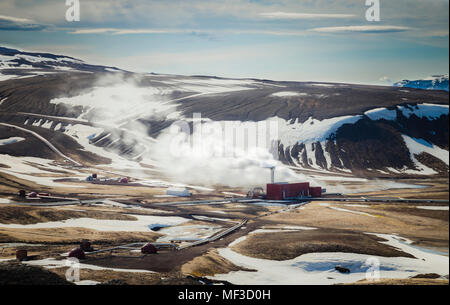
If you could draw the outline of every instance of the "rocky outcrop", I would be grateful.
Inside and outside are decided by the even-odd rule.
[[[433,170],[440,175],[448,175],[449,169],[448,165],[440,159],[426,152],[418,154],[411,153],[403,138],[403,135],[423,140],[425,142],[443,149],[448,150],[448,142],[449,122],[448,115],[443,115],[435,120],[430,120],[413,115],[408,118],[400,115],[398,121],[381,120],[373,121],[366,117],[353,124],[346,124],[341,127],[324,142],[302,143],[297,143],[287,149],[283,147],[282,161],[309,169],[329,170],[333,171],[348,170],[355,172],[378,170],[388,172],[390,168],[400,172],[411,170],[421,174],[420,170],[414,161],[413,157],[421,164]],[[432,132],[436,130],[440,132]]]

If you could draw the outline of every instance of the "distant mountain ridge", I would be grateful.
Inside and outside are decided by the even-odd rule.
[[[393,85],[396,87],[402,87],[419,89],[430,90],[440,90],[449,91],[449,74],[443,75],[434,75],[428,78],[421,80],[405,80],[398,82]]]
[[[10,48],[0,47],[0,71],[4,78],[11,78],[29,76],[39,75],[62,72],[113,72],[124,71],[119,68],[88,64],[81,60],[72,57],[47,53],[40,53],[26,52]]]
[[[258,122],[277,121],[279,134],[278,152],[279,160],[292,167],[305,171],[333,172],[377,177],[419,175],[435,175],[448,176],[449,166],[449,115],[448,75],[419,81],[424,90],[407,89],[412,83],[404,81],[395,86],[380,86],[334,83],[274,81],[251,79],[229,79],[220,77],[169,75],[151,73],[137,74],[109,67],[89,65],[75,58],[45,53],[29,53],[0,47],[0,122],[20,126],[46,136],[56,144],[63,143],[61,150],[80,161],[104,163],[103,155],[112,160],[118,156],[135,161],[152,163],[148,152],[158,146],[157,141],[161,134],[166,134],[172,124],[180,120],[189,120],[198,112],[206,122],[223,124],[232,122],[245,135],[245,128],[254,128]],[[32,141],[24,141],[0,146],[0,154],[17,156],[23,152],[37,157],[48,158],[50,154],[44,149],[34,149]],[[436,90],[447,80],[447,90]],[[10,137],[25,136],[11,133]],[[108,77],[117,74],[121,77]]]

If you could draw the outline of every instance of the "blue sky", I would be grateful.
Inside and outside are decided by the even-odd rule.
[[[381,0],[381,22],[370,22],[366,20],[366,0],[222,0],[129,0],[81,0],[80,22],[67,22],[65,18],[66,6],[65,0],[1,0],[0,5],[0,45],[32,51],[43,51],[73,56],[91,63],[115,66],[131,71],[194,75],[212,75],[230,77],[248,77],[280,80],[325,81],[383,84],[404,79],[424,78],[430,75],[448,73],[449,59],[449,0]]]

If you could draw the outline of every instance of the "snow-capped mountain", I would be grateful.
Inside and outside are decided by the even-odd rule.
[[[42,75],[54,73],[69,72],[106,72],[123,71],[113,67],[108,67],[96,65],[91,65],[86,63],[81,60],[66,56],[46,53],[39,53],[23,52],[15,49],[0,47],[0,80],[28,77],[38,75]]]
[[[438,90],[410,90],[403,88],[347,84],[303,82],[285,82],[251,79],[227,79],[218,77],[123,73],[117,69],[89,65],[73,58],[49,54],[31,55],[9,50],[6,69],[14,72],[16,76],[0,82],[0,123],[11,124],[36,132],[51,140],[58,139],[54,144],[63,152],[82,163],[97,164],[115,160],[119,157],[153,166],[165,166],[166,170],[182,178],[212,178],[211,173],[220,171],[219,166],[244,169],[238,179],[253,181],[259,175],[248,175],[259,162],[268,160],[239,155],[234,159],[211,157],[200,158],[186,146],[175,146],[182,153],[175,158],[170,158],[166,148],[170,146],[170,139],[175,137],[170,127],[175,122],[186,121],[190,127],[194,114],[200,113],[205,130],[214,124],[231,125],[239,134],[245,134],[247,130],[257,130],[260,123],[276,123],[278,127],[278,141],[270,152],[277,152],[280,161],[289,167],[307,171],[333,172],[375,176],[432,175],[448,175],[449,128],[448,123],[449,93]],[[52,152],[27,146],[37,144],[26,140],[0,146],[0,154],[30,154],[47,158]],[[206,135],[203,139],[210,150],[229,149],[229,144],[217,135]],[[24,59],[36,72],[25,77],[18,73]],[[61,65],[74,70],[58,71]],[[44,77],[37,76],[44,68],[47,72]],[[7,139],[25,135],[10,134]],[[200,168],[207,168],[206,175]]]
[[[394,86],[399,87],[403,87],[420,89],[429,90],[440,90],[449,91],[449,76],[450,75],[447,74],[443,75],[435,75],[425,79],[419,80],[405,80],[395,83]]]

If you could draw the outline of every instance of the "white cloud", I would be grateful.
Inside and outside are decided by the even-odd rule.
[[[31,20],[23,18],[20,18],[9,16],[0,15],[0,20],[15,22],[19,22],[23,23],[28,22],[32,22]]]
[[[299,13],[277,12],[269,12],[267,13],[260,13],[259,15],[265,18],[274,19],[326,19],[339,18],[337,19],[346,18],[351,18],[356,16],[352,14],[325,14],[303,13]]]
[[[24,18],[20,18],[11,16],[0,15],[0,30],[9,30],[20,31],[41,30],[47,27],[43,24],[39,24],[32,20]]]
[[[73,34],[112,34],[116,35],[137,34],[169,34],[190,33],[195,32],[195,30],[175,29],[150,29],[152,28],[144,29],[130,29],[108,28],[86,28],[84,29],[77,29],[68,33]]]
[[[412,28],[403,26],[379,25],[364,25],[360,26],[350,26],[328,27],[321,27],[308,30],[313,32],[328,33],[353,32],[368,33],[383,33],[398,32],[402,32],[412,30]]]
[[[78,29],[71,32],[69,33],[72,34],[97,34],[112,33],[118,31],[118,29],[110,28],[87,28],[83,29]]]
[[[259,30],[257,29],[253,30],[228,29],[210,30],[188,29],[164,29],[144,28],[138,29],[100,28],[85,28],[83,29],[79,29],[69,30],[69,34],[106,34],[119,35],[142,34],[195,34],[206,34],[210,35],[215,34],[251,34],[262,35],[285,36],[298,36],[308,34],[304,31],[296,31],[274,30]]]
[[[445,29],[441,30],[435,30],[425,31],[423,34],[423,36],[428,37],[448,37],[449,35],[449,31],[448,29]]]
[[[365,33],[380,33],[403,32],[413,30],[413,28],[401,26],[392,26],[388,25],[384,26],[372,25],[364,25],[361,26],[322,27],[303,30],[270,30],[248,29],[221,29],[213,30],[191,29],[167,29],[145,28],[128,29],[110,28],[88,28],[71,30],[69,34],[106,34],[119,35],[142,34],[194,34],[207,34],[211,35],[216,34],[250,34],[261,35],[284,36],[301,36],[309,34],[313,32],[320,33],[350,33],[354,32]],[[440,32],[436,34],[442,35],[446,33]]]

